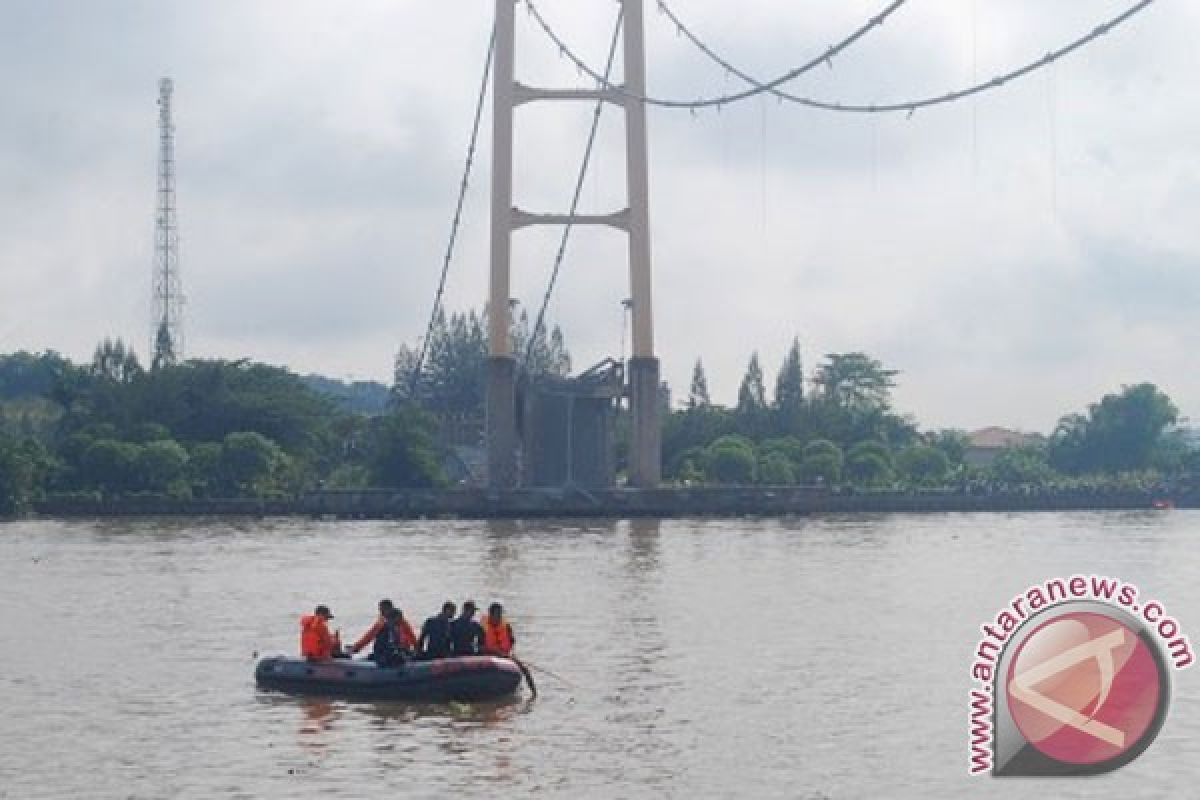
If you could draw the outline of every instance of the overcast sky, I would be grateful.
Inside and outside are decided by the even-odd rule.
[[[1200,3],[1161,2],[1083,51],[999,91],[906,117],[831,114],[760,100],[696,115],[653,109],[649,123],[657,349],[678,400],[701,356],[716,400],[731,404],[750,353],[758,350],[770,383],[793,336],[810,371],[828,352],[866,351],[900,373],[895,405],[928,428],[1000,425],[1048,432],[1059,417],[1129,383],[1156,382],[1193,419],[1200,418],[1200,104],[1195,88]],[[158,79],[174,78],[187,356],[257,359],[341,378],[388,380],[397,345],[422,335],[444,250],[494,5],[484,0],[413,1],[216,0],[212,2],[6,0],[0,29],[0,351],[52,349],[85,360],[101,337],[122,336],[145,355],[150,337]],[[1110,0],[913,0],[848,53],[791,85],[794,91],[842,101],[883,102],[939,93],[1038,57],[1127,6]],[[673,9],[716,48],[753,74],[771,78],[832,44],[884,5],[883,0],[674,0]],[[578,368],[621,351],[628,280],[624,238],[613,231],[591,229],[574,236],[550,316],[562,325]],[[515,200],[528,210],[566,210],[591,110],[584,104],[540,104],[518,111]],[[693,98],[739,87],[680,38],[647,0],[648,81],[655,95]],[[485,135],[446,299],[451,309],[479,308],[486,296],[490,122]],[[542,13],[593,64],[602,64],[617,7],[611,0],[542,0]],[[620,114],[606,111],[584,211],[609,211],[624,205],[623,132]],[[518,79],[538,85],[586,85],[518,8]],[[514,249],[514,295],[536,310],[551,265],[556,231],[519,232]]]

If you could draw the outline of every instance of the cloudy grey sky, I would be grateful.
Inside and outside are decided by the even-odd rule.
[[[1200,105],[1195,90],[1200,3],[1158,2],[1132,22],[1055,66],[981,98],[905,116],[832,115],[759,100],[700,114],[654,110],[649,119],[658,350],[667,378],[682,397],[695,359],[702,356],[717,400],[731,403],[748,357],[757,348],[770,378],[794,335],[811,369],[824,353],[863,350],[902,372],[895,403],[927,427],[1005,425],[1037,431],[1126,383],[1154,381],[1193,419],[1200,418],[1200,224]],[[75,0],[6,0],[0,20],[0,351],[51,348],[82,360],[103,336],[123,336],[144,353],[149,339],[158,78],[176,80],[178,180],[188,356],[250,357],[338,377],[388,379],[396,346],[422,334],[447,234],[493,7],[487,0],[330,2],[315,0]],[[833,65],[797,80],[794,91],[845,101],[881,102],[938,93],[1041,55],[1128,5],[1110,0],[914,0]],[[672,7],[714,46],[754,74],[771,77],[827,47],[884,5],[883,1],[675,0]],[[612,231],[586,230],[575,235],[550,314],[563,328],[579,367],[621,350],[627,276],[624,241]],[[569,198],[590,112],[584,105],[541,105],[517,113],[516,202],[529,210],[563,209]],[[654,94],[690,98],[738,87],[680,38],[647,0],[648,76]],[[486,292],[488,143],[485,139],[447,296],[450,308],[480,307]],[[612,0],[542,0],[542,12],[592,63],[602,63],[617,6]],[[584,210],[613,210],[624,202],[620,115],[606,115]],[[585,85],[519,8],[518,77],[529,84]],[[514,294],[536,309],[557,241],[553,231],[531,231],[516,238]]]

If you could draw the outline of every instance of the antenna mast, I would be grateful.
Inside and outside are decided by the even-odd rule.
[[[153,310],[154,318],[153,359],[152,364],[154,368],[173,365],[181,360],[183,348],[182,319],[183,298],[179,262],[175,175],[174,134],[171,105],[173,90],[173,80],[163,77],[159,83],[159,148],[157,186],[157,203],[155,237],[155,258],[153,278]]]

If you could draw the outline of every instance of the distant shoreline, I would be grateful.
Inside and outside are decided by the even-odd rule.
[[[162,497],[140,497],[99,500],[76,498],[45,500],[33,506],[37,517],[178,516],[295,516],[378,519],[456,518],[465,519],[573,517],[692,517],[781,516],[821,513],[1086,511],[1091,510],[1147,510],[1173,508],[1200,508],[1200,491],[1153,492],[1149,491],[1041,490],[976,493],[950,490],[848,492],[809,487],[776,487],[667,488],[652,490],[622,489],[529,489],[500,492],[483,489],[423,490],[325,490],[306,493],[295,498],[178,500]]]

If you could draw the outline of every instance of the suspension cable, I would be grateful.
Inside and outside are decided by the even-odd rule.
[[[750,93],[742,92],[735,95],[727,95],[730,102],[745,96],[765,91],[781,99],[796,101],[800,99],[778,88],[785,81],[780,79],[764,82],[752,77],[718,54],[687,26],[679,18],[664,0],[657,0],[657,8],[675,27],[677,34],[681,34],[714,63],[723,68],[726,73],[735,76],[753,88]],[[794,77],[810,70],[818,64],[824,63],[832,67],[832,56],[839,53],[876,23],[895,10],[902,2],[897,2],[886,8],[864,27],[855,32],[853,38],[846,40],[817,59],[784,75]]]
[[[701,100],[689,101],[638,95],[605,80],[573,52],[541,16],[531,0],[524,0],[531,14],[544,32],[558,47],[561,53],[607,90],[649,105],[671,108],[697,109],[710,106],[719,106],[757,94],[772,92],[781,99],[816,109],[840,112],[870,113],[907,111],[910,115],[920,108],[948,103],[1000,87],[1013,80],[1045,67],[1088,44],[1122,24],[1152,4],[1155,0],[1142,0],[1120,14],[1097,26],[1088,33],[1041,57],[991,79],[943,94],[907,101],[876,104],[842,103],[793,95],[777,89],[782,80],[759,83],[741,70],[735,70],[724,58],[716,61],[753,87],[749,90]],[[877,25],[885,13],[869,20],[866,27]],[[705,45],[703,49],[711,58],[716,54]],[[860,36],[866,30],[860,29],[855,36]],[[884,12],[890,13],[891,7]]]
[[[633,100],[660,107],[694,109],[725,105],[763,93],[772,91],[823,64],[832,64],[832,59],[882,23],[893,13],[905,4],[908,0],[894,0],[879,13],[871,18],[847,37],[818,56],[764,84],[757,84],[748,90],[702,99],[687,101],[683,100],[658,98],[634,93],[621,86],[613,84],[579,57],[575,53],[544,19],[533,0],[523,0],[530,14],[542,30],[558,48],[559,52],[573,62],[577,68],[597,82],[602,88]]]
[[[528,371],[535,343],[544,325],[544,318],[562,265],[573,224],[568,222],[563,228],[552,271],[530,338],[527,343],[523,363],[523,370]],[[603,99],[597,101],[593,110],[593,117],[573,195],[568,216],[574,216],[577,211],[594,147],[601,116],[605,103]],[[602,79],[607,83],[613,67],[617,46],[621,33],[624,10],[623,5],[619,9]]]
[[[449,269],[453,256],[460,227],[463,208],[476,152],[481,123],[488,87],[496,40],[496,32],[493,26],[489,41],[479,93],[474,115],[472,133],[470,137],[463,175],[460,185],[439,281],[426,333],[422,340],[418,356],[410,377],[410,397],[416,399],[419,380],[432,335],[441,307]]]
[[[780,99],[824,110],[859,112],[905,111],[912,112],[918,108],[950,102],[994,88],[1050,64],[1111,30],[1148,6],[1154,0],[1145,0],[1132,7],[1122,14],[1056,51],[1052,51],[1042,58],[986,82],[978,83],[957,91],[917,101],[881,105],[847,104],[832,103],[799,96],[777,89],[774,84],[760,82],[736,67],[716,53],[682,22],[667,5],[666,0],[657,0],[658,9],[675,25],[677,32],[683,35],[703,53],[721,67],[756,89],[769,92]]]

